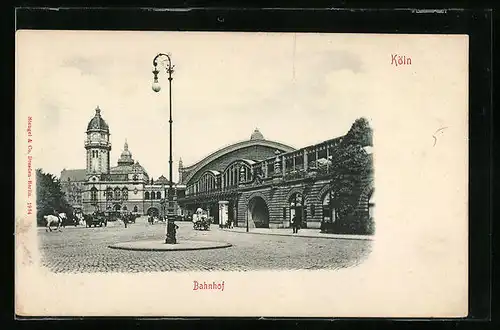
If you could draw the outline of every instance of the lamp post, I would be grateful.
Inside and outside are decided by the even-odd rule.
[[[169,159],[169,184],[167,196],[168,196],[167,214],[166,235],[166,239],[165,243],[170,244],[176,244],[176,230],[177,226],[174,224],[173,203],[173,179],[172,156],[172,84],[172,75],[174,71],[174,65],[172,65],[170,54],[158,53],[153,60],[153,72],[154,78],[152,88],[154,92],[159,92],[161,89],[158,79],[158,74],[159,72],[157,68],[159,58],[166,58],[166,64],[165,68],[168,75],[169,87]]]

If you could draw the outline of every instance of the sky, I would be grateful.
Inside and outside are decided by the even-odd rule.
[[[33,118],[34,163],[36,167],[57,175],[64,169],[85,168],[84,132],[98,105],[111,130],[111,165],[115,167],[126,139],[133,157],[143,165],[151,177],[168,176],[168,124],[169,104],[168,81],[163,66],[158,77],[163,90],[158,93],[152,91],[152,61],[157,52],[169,53],[175,66],[172,85],[173,115],[173,146],[174,180],[177,180],[178,160],[182,158],[184,165],[189,166],[216,150],[236,142],[248,139],[257,127],[265,138],[299,148],[346,134],[355,118],[365,117],[371,120],[374,111],[383,107],[378,96],[385,89],[381,79],[386,77],[381,65],[390,61],[390,51],[397,51],[399,46],[392,37],[379,40],[362,35],[328,34],[262,33],[62,31],[19,31],[16,36],[17,108]],[[392,86],[404,87],[400,82],[392,81]]]

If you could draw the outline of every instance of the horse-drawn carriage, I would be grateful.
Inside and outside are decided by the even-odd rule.
[[[131,213],[127,213],[122,215],[122,219],[124,222],[131,223],[135,223],[138,216],[139,215]]]
[[[196,230],[209,230],[210,228],[210,224],[212,223],[213,219],[213,218],[208,216],[208,213],[200,208],[193,215],[193,220],[192,218],[193,224],[193,228]]]
[[[86,227],[89,228],[93,226],[95,227],[100,226],[98,227],[107,226],[108,221],[106,215],[102,212],[93,212],[95,213],[91,214],[84,215],[85,223],[86,223]]]
[[[75,226],[75,228],[78,224],[78,221],[75,216],[72,216],[71,213],[60,213],[61,220],[61,227],[65,228],[67,226]]]

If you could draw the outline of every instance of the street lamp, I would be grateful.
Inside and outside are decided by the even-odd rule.
[[[172,75],[174,71],[174,65],[172,65],[170,54],[158,53],[153,60],[153,81],[152,88],[154,92],[159,92],[161,89],[158,79],[158,74],[159,72],[157,68],[159,58],[166,58],[166,63],[165,68],[168,75],[169,87],[169,148],[169,178],[168,199],[167,214],[166,235],[166,239],[165,243],[170,244],[176,244],[176,229],[177,227],[174,222],[173,205],[173,180],[172,157],[172,85]]]

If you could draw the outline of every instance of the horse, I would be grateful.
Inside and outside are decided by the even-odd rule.
[[[60,227],[62,222],[61,218],[58,217],[54,215],[48,215],[44,216],[44,218],[46,221],[46,232],[48,232],[50,230],[52,233],[51,224],[56,224],[57,226],[56,230],[61,230]]]

